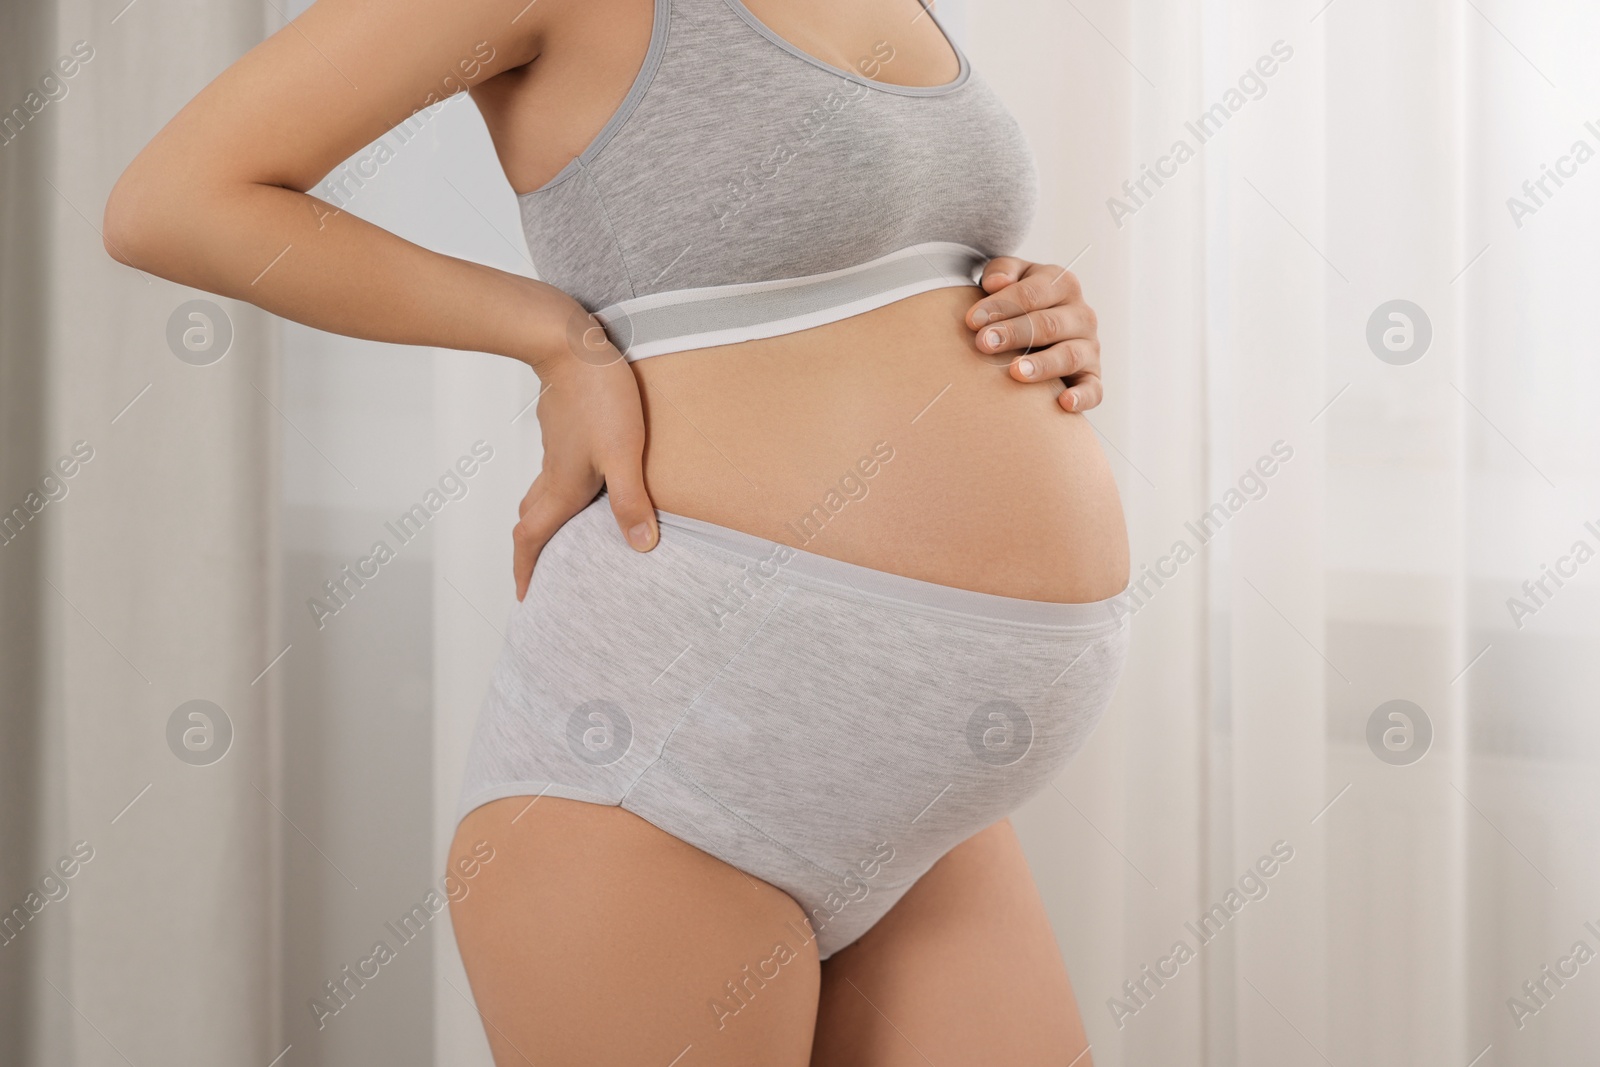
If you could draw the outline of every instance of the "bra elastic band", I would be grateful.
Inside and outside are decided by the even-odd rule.
[[[622,301],[595,312],[613,344],[630,362],[653,356],[782,335],[849,318],[917,294],[941,288],[977,285],[977,273],[987,261],[986,255],[964,244],[936,242],[911,246],[866,263],[836,271],[797,278],[665,292]]]

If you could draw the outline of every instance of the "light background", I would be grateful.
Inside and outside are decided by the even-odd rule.
[[[1600,1037],[1600,980],[1587,965],[1519,1029],[1505,1002],[1600,923],[1596,563],[1516,629],[1505,602],[1600,520],[1596,303],[1600,165],[1584,167],[1518,227],[1505,202],[1600,120],[1591,55],[1600,12],[1576,3],[1177,0],[942,0],[938,12],[1023,124],[1040,160],[1045,201],[1022,255],[1074,266],[1102,320],[1108,400],[1092,415],[1123,489],[1136,567],[1153,562],[1278,439],[1295,457],[1136,617],[1133,657],[1112,713],[1062,778],[1015,817],[1049,907],[1100,1065],[1520,1065],[1586,1063]],[[78,438],[97,456],[1,554],[0,906],[18,902],[75,840],[92,841],[97,857],[0,954],[0,1063],[271,1063],[487,1064],[486,1048],[444,917],[319,1031],[306,1002],[438,881],[466,742],[511,602],[508,528],[539,459],[531,374],[501,358],[370,344],[321,334],[230,303],[235,348],[214,367],[187,367],[167,350],[166,319],[192,292],[115,265],[94,232],[110,185],[131,156],[205,81],[296,10],[238,2],[174,6],[35,2],[0,12],[0,107],[10,108],[74,40],[90,40],[96,57],[0,154],[0,506],[8,510]],[[471,103],[450,102],[344,206],[436,250],[530,273],[513,200]],[[320,630],[305,603],[480,438],[496,451],[469,491]],[[1270,889],[1120,1027],[1107,1006],[1278,839],[1296,850]],[[1106,203],[1280,39],[1295,53],[1203,149],[1119,228]],[[191,768],[167,750],[167,717],[196,696],[222,704],[237,733],[223,762]],[[1420,763],[1387,766],[1366,745],[1368,715],[1396,697],[1422,706],[1436,735]],[[1374,308],[1399,297],[1425,308],[1435,337],[1411,366],[1381,363],[1364,336]]]

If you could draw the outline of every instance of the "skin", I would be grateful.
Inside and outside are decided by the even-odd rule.
[[[961,318],[979,289],[950,288],[932,291],[862,315],[800,333],[636,362],[649,432],[644,473],[656,506],[834,558],[938,584],[1023,599],[1070,602],[1095,601],[1118,593],[1126,583],[1125,537],[1112,474],[1085,418],[1060,411],[1054,385],[1020,385],[988,362]],[[854,471],[858,474],[843,487],[857,496],[819,527],[813,510]],[[871,479],[860,479],[857,463],[878,442],[894,455]]]
[[[940,290],[804,334],[625,364],[570,297],[543,283],[423,249],[305,193],[334,167],[417,109],[469,86],[514,191],[537,188],[585,146],[627,92],[648,45],[649,0],[324,0],[234,63],[173,118],[128,167],[106,203],[104,244],[119,262],[331,332],[398,343],[496,353],[527,363],[539,379],[544,460],[514,527],[514,575],[520,599],[544,543],[604,485],[620,529],[641,552],[656,544],[655,506],[794,543],[780,533],[880,437],[895,436],[896,465],[806,550],[945,584],[1037,600],[1095,600],[1120,591],[1127,578],[1126,539],[1114,485],[1082,412],[1102,399],[1096,322],[1074,275],[1056,266],[1005,258],[988,263],[980,288]],[[716,1028],[701,995],[763,958],[800,910],[787,896],[620,810],[559,800],[512,798],[481,807],[460,824],[451,859],[480,839],[493,840],[497,855],[452,910],[463,957],[498,1062],[667,1063],[693,1043],[692,1063],[925,1063],[918,1049],[939,1048],[941,1062],[1071,1063],[1085,1050],[1077,1008],[1020,849],[1005,821],[954,848],[868,935],[822,964],[805,944],[739,1016]],[[833,66],[848,67],[881,39],[895,42],[895,58],[872,76],[906,85],[938,85],[953,78],[956,58],[914,0],[753,0],[747,6],[778,33]]]
[[[925,341],[907,339],[908,330],[941,320],[961,323],[936,345],[987,357],[984,370],[1002,366],[1012,381],[1038,384],[1042,397],[993,414],[1007,420],[1024,404],[1081,414],[1102,400],[1097,322],[1075,275],[1058,266],[1001,256],[986,265],[980,287],[924,295],[852,320],[841,328],[807,331],[801,349],[780,338],[635,363],[647,419],[643,479],[631,464],[637,443],[632,435],[592,458],[564,447],[582,428],[567,421],[551,381],[537,411],[546,442],[544,469],[522,501],[513,539],[517,598],[524,596],[538,553],[558,529],[606,484],[619,526],[636,549],[649,550],[658,535],[651,505],[763,535],[796,514],[795,501],[834,479],[856,458],[825,455],[810,442],[774,466],[750,455],[729,462],[715,451],[731,440],[755,443],[744,426],[717,421],[732,410],[766,410],[780,393],[747,381],[708,390],[706,385],[776,359],[811,370],[809,382],[834,381],[813,369],[817,352],[917,351]],[[1062,601],[1102,599],[1120,590],[1126,579],[1126,536],[1111,477],[1086,425],[1057,427],[1058,440],[1013,441],[1018,463],[1034,470],[1034,481],[1021,493],[963,494],[973,510],[998,517],[990,529],[943,537],[944,558],[926,560],[907,576],[1007,595]],[[627,93],[649,43],[649,5],[633,0],[601,0],[568,20],[599,27],[575,43],[570,64],[546,75],[546,91],[563,79],[560,93],[539,97],[537,66],[491,80],[474,91],[514,191],[537,190],[581,150]],[[960,65],[942,35],[915,0],[862,4],[848,0],[753,0],[745,5],[772,30],[824,62],[850,69],[880,41],[894,42],[895,60],[863,73],[897,84],[938,85],[954,79]],[[870,566],[880,566],[883,539],[862,530],[806,549]],[[1039,483],[1065,479],[1062,495],[1081,502],[1072,513],[1005,514]],[[923,482],[899,487],[902,494],[927,499],[950,494],[949,466],[940,455],[923,451]],[[552,139],[528,135],[557,108],[582,111],[582,135]],[[1000,575],[992,585],[971,574],[970,558],[979,550],[991,560],[1010,557],[1034,576]],[[931,528],[925,515],[906,507],[884,516],[877,528]],[[582,363],[605,366],[621,358],[595,329]],[[1051,536],[1075,549],[1042,559],[1036,537]],[[875,428],[904,420],[886,409],[857,416]],[[968,380],[992,391],[994,375],[967,367]],[[995,489],[992,462],[969,479]],[[917,401],[917,408],[952,380],[946,376]],[[833,397],[812,393],[815,406],[836,406]],[[1060,463],[1040,466],[1040,452],[1053,452]],[[1085,543],[1105,546],[1104,553],[1083,554]],[[995,532],[1012,535],[1012,544],[995,543]],[[887,363],[883,374],[909,384]]]
[[[864,936],[819,965],[814,944],[797,935],[804,913],[785,893],[701,852],[624,810],[554,798],[511,797],[481,806],[463,820],[451,850],[449,869],[470,861],[479,842],[490,842],[494,854],[451,908],[452,920],[497,1066],[668,1063],[687,1049],[681,1063],[791,1067],[923,1067],[928,1063],[1076,1067],[1093,1063],[1071,987],[1014,829],[1005,819],[952,849]],[[771,976],[737,1013],[718,1018],[707,1005],[748,967]],[[780,958],[773,949],[781,941],[793,955]]]
[[[492,843],[496,858],[483,866],[467,896],[451,905],[452,922],[497,1066],[668,1064],[691,1046],[681,1063],[803,1067],[809,1062],[821,976],[814,943],[803,943],[788,924],[803,924],[803,912],[788,895],[715,859],[624,810],[555,798],[513,797],[483,805],[464,818],[451,849],[451,868],[480,840]],[[787,942],[794,958],[765,970],[778,974],[732,1018],[717,1019],[707,1005],[744,971],[772,958],[778,941]]]

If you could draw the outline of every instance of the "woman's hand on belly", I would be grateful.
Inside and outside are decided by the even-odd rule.
[[[565,329],[552,340],[547,357],[531,361],[541,383],[536,413],[543,444],[542,470],[520,504],[520,519],[513,531],[515,580],[518,601],[525,596],[537,558],[547,542],[562,525],[592,502],[604,484],[614,515],[628,543],[638,551],[649,551],[658,540],[654,509],[644,482],[643,463],[646,429],[637,378],[596,321],[575,301]]]
[[[709,521],[807,551],[928,581],[1030,600],[1093,601],[1115,594],[1127,583],[1127,542],[1115,480],[1086,418],[1065,412],[1055,399],[1062,387],[1053,377],[1025,385],[1008,372],[1008,357],[983,353],[965,316],[984,292],[976,287],[936,289],[845,320],[777,337],[645,359],[630,364],[642,384],[648,434],[645,469],[650,494],[662,510]]]
[[[1081,412],[1098,405],[1102,398],[1096,313],[1084,302],[1078,278],[1060,266],[1030,263],[1013,257],[996,257],[985,266],[981,287],[990,295],[974,304],[967,314],[967,325],[977,332],[979,351],[991,354],[1038,349],[1011,360],[1010,374],[1021,382],[1038,382],[1060,377],[1068,387],[1056,399],[1067,412]]]

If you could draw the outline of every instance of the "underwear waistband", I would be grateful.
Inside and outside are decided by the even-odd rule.
[[[694,518],[656,510],[659,524],[752,563],[771,562],[786,581],[828,589],[845,596],[863,596],[897,607],[914,607],[933,614],[982,619],[1017,626],[1050,630],[1117,630],[1132,614],[1128,589],[1098,602],[1063,603],[1027,600],[937,584],[834,559]]]

